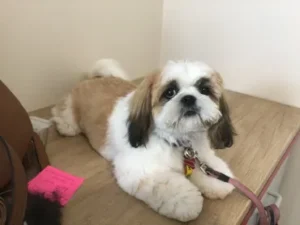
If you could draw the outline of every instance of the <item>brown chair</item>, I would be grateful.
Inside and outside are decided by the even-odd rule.
[[[27,180],[25,172],[24,163],[26,160],[28,163],[28,153],[34,151],[37,157],[39,164],[41,170],[49,164],[48,158],[45,152],[45,149],[38,135],[34,132],[28,115],[26,111],[11,91],[10,91],[0,79],[0,225],[23,225],[23,219],[26,208],[27,188]]]

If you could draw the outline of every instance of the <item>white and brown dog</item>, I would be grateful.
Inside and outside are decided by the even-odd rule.
[[[64,135],[71,136],[81,133],[85,134],[93,148],[105,158],[113,163],[115,176],[120,187],[129,194],[143,201],[162,215],[182,221],[194,220],[202,210],[203,199],[202,195],[213,199],[222,199],[232,192],[234,188],[232,185],[207,176],[196,168],[190,177],[186,178],[183,172],[183,146],[190,145],[196,150],[200,159],[211,167],[229,176],[233,175],[227,164],[221,159],[217,157],[212,149],[221,149],[232,146],[233,142],[234,129],[231,123],[227,105],[223,95],[223,84],[221,76],[207,65],[201,62],[180,61],[167,63],[161,70],[145,78],[143,82],[137,87],[129,82],[118,63],[108,58],[97,62],[89,79],[80,82],[64,100],[52,109],[53,119],[59,132]]]

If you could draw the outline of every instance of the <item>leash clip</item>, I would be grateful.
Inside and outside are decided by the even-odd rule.
[[[265,207],[262,203],[251,190],[237,180],[226,175],[209,167],[206,163],[201,161],[198,157],[197,152],[191,147],[185,147],[183,153],[184,158],[185,174],[187,177],[190,176],[195,168],[195,164],[198,164],[199,169],[206,175],[227,183],[229,183],[240,191],[247,197],[252,201],[258,210],[259,216],[259,225],[276,225],[280,217],[280,212],[278,208],[275,204]]]
[[[184,158],[189,160],[194,159],[196,159],[198,163],[199,168],[204,174],[208,175],[207,170],[208,166],[203,162],[200,161],[198,157],[197,152],[193,149],[189,147],[186,147],[184,150]]]
[[[208,166],[203,162],[202,163],[199,159],[196,151],[189,147],[187,147],[186,149],[185,147],[184,154],[184,158],[189,160],[194,159],[196,159],[199,165],[200,170],[205,174],[208,175],[207,170]]]
[[[204,174],[208,175],[207,170],[208,166],[204,163],[201,163],[198,158],[196,158],[199,164],[200,171],[201,170]]]
[[[184,157],[187,159],[193,159],[197,158],[197,152],[192,149],[193,148],[187,147],[184,149]]]

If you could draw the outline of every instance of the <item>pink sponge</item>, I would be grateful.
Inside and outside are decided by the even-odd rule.
[[[77,190],[82,184],[84,179],[79,177],[76,177],[51,166],[47,166],[47,167],[28,183],[28,189],[30,193],[41,193],[47,198],[51,200],[56,200],[52,193],[57,192],[59,196],[59,201],[62,206],[68,203],[68,202],[72,197]]]

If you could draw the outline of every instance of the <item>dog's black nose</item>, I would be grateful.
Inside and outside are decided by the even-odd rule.
[[[185,106],[189,107],[194,106],[196,102],[196,98],[194,96],[190,95],[188,95],[184,96],[181,100],[181,103]]]

